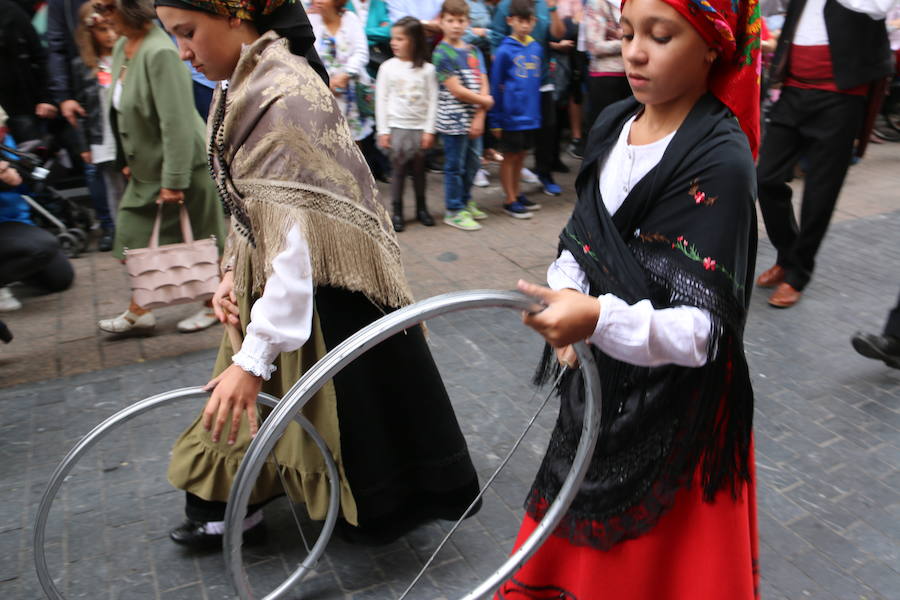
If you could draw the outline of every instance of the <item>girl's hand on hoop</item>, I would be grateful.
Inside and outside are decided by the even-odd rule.
[[[231,423],[227,443],[232,446],[235,442],[243,414],[247,414],[251,439],[255,436],[258,430],[258,422],[256,406],[256,400],[262,386],[262,378],[245,371],[237,365],[233,364],[212,380],[203,388],[212,393],[202,414],[202,425],[208,431],[212,431],[211,438],[213,442],[218,443],[224,424],[230,419]]]
[[[563,348],[577,342],[589,338],[595,330],[600,314],[601,307],[597,298],[571,289],[556,290],[519,280],[517,287],[520,291],[541,301],[546,308],[537,313],[523,313],[523,322],[541,334],[549,344],[555,348]]]
[[[578,359],[573,346],[569,345],[564,347],[555,349],[557,360],[561,365],[572,369],[576,368],[578,365]]]

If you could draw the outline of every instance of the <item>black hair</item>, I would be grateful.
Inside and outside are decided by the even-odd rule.
[[[392,28],[401,28],[403,32],[410,41],[411,59],[415,68],[420,68],[428,59],[428,48],[425,35],[424,28],[419,20],[411,16],[407,16],[400,19],[392,25]]]
[[[511,0],[508,11],[508,17],[517,17],[523,19],[532,19],[535,15],[534,0]]]

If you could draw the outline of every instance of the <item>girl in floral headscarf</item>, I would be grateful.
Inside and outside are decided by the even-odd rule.
[[[538,379],[545,380],[575,360],[569,344],[588,339],[598,367],[603,393],[601,433],[588,473],[571,507],[552,537],[497,594],[500,599],[559,598],[586,600],[747,600],[756,597],[758,552],[752,438],[753,395],[742,339],[756,249],[754,156],[758,143],[759,16],[755,0],[626,0],[622,10],[622,56],[634,97],[612,105],[599,115],[590,135],[577,183],[578,203],[559,239],[559,257],[548,270],[549,289],[520,281],[520,289],[542,300],[547,309],[523,319],[548,340]],[[570,369],[560,381],[561,409],[547,452],[528,497],[519,543],[532,533],[557,493],[570,466],[581,431],[584,387],[579,372]]]

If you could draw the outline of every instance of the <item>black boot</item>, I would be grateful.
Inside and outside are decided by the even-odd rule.
[[[435,226],[435,221],[428,212],[424,198],[420,199],[417,199],[417,218],[419,222],[428,227]]]
[[[393,206],[393,214],[391,219],[393,227],[395,232],[402,232],[405,228],[405,224],[403,216],[402,201],[394,201]]]

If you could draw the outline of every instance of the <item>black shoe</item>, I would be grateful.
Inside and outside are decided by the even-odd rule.
[[[563,173],[570,173],[570,168],[562,162],[558,160],[553,166],[551,170],[554,172]]]
[[[210,534],[205,532],[203,522],[186,519],[184,523],[168,532],[170,539],[176,543],[196,549],[221,549],[223,536],[219,534]],[[264,520],[260,522],[243,533],[244,544],[253,544],[258,543],[265,539],[266,531]]]
[[[583,141],[580,139],[573,138],[571,142],[568,146],[566,152],[572,157],[580,161],[583,157]]]
[[[404,231],[405,227],[405,223],[403,217],[395,213],[391,218],[393,228],[395,232],[400,232]]]
[[[431,215],[425,210],[417,210],[417,220],[423,224],[424,226],[431,227],[435,225],[435,222]]]
[[[856,332],[851,338],[851,342],[855,350],[860,354],[865,357],[883,361],[887,365],[894,368],[900,369],[900,338],[888,335],[877,335],[860,332]]]
[[[104,230],[101,236],[98,241],[98,251],[103,252],[107,252],[112,250],[114,242],[114,232],[112,231]]]
[[[389,184],[391,183],[391,178],[390,174],[383,172],[373,173],[373,177],[378,181]]]

